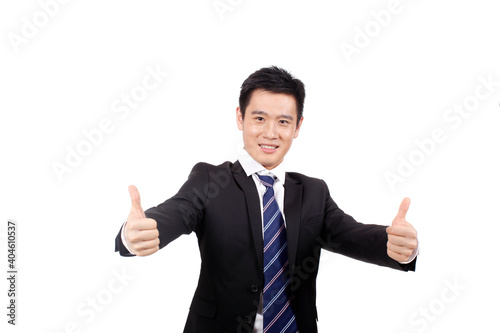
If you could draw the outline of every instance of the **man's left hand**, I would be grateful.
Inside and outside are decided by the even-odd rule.
[[[417,233],[414,227],[406,221],[406,214],[409,208],[410,202],[410,198],[404,198],[399,208],[399,211],[397,215],[394,219],[391,226],[386,229],[388,235],[387,250],[388,256],[401,263],[408,262],[418,245],[417,237]]]

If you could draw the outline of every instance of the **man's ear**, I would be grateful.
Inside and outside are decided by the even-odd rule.
[[[241,111],[240,107],[237,107],[236,111],[236,115],[237,125],[239,130],[243,130],[243,115]]]
[[[301,128],[304,117],[301,117],[301,118],[297,126],[293,137],[294,139],[298,137],[300,129]]]

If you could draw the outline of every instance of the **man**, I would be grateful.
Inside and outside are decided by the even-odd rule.
[[[141,207],[139,194],[134,185],[129,187],[132,207],[127,220],[116,238],[116,251],[125,256],[137,255],[144,256],[154,253],[181,235],[193,232],[197,234],[202,261],[198,286],[192,301],[184,333],[223,332],[295,332],[310,333],[317,332],[316,293],[316,278],[321,248],[367,262],[406,271],[415,269],[417,246],[416,230],[404,219],[409,206],[409,198],[404,199],[395,218],[390,227],[359,223],[339,209],[331,197],[324,181],[296,173],[286,172],[282,162],[301,128],[305,92],[303,83],[284,70],[276,67],[260,69],[248,77],[241,87],[239,106],[236,111],[237,126],[243,133],[244,148],[237,162],[226,162],[218,166],[201,163],[195,165],[188,179],[175,196],[161,204],[144,212]]]

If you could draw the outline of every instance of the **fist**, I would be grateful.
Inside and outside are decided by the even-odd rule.
[[[138,256],[145,256],[150,255],[158,251],[160,242],[159,237],[159,233],[157,227],[157,223],[154,219],[146,218],[145,214],[141,206],[139,193],[137,189],[133,184],[128,187],[131,200],[131,209],[124,228],[124,237],[127,244],[131,251]]]
[[[410,258],[418,245],[417,237],[417,233],[413,226],[406,221],[406,214],[409,208],[410,202],[410,198],[404,198],[401,204],[397,215],[394,219],[391,226],[387,228],[388,239],[387,246],[387,254],[393,259],[401,263],[409,261]]]

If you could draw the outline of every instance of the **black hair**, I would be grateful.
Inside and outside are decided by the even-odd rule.
[[[276,66],[270,66],[272,67],[261,68],[250,75],[243,83],[240,91],[239,104],[242,115],[244,118],[246,108],[250,101],[253,91],[260,89],[274,93],[281,93],[291,95],[295,98],[297,109],[297,126],[303,114],[303,108],[305,96],[305,87],[302,81],[294,77],[287,71]]]

